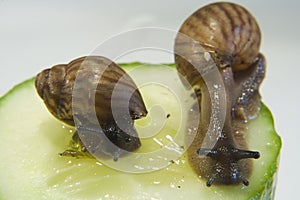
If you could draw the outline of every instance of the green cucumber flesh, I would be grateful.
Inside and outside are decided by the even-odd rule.
[[[234,186],[216,186],[206,187],[206,181],[199,178],[190,167],[185,153],[162,169],[145,173],[126,173],[109,167],[98,160],[91,158],[60,157],[59,154],[68,148],[74,129],[53,118],[37,94],[34,87],[34,79],[30,79],[18,85],[0,99],[0,119],[1,123],[0,130],[0,199],[80,199],[212,199],[232,200],[251,199],[272,199],[275,191],[277,166],[281,145],[281,140],[274,129],[273,118],[267,107],[263,105],[258,117],[250,122],[247,137],[248,144],[250,149],[258,150],[262,155],[259,159],[253,160],[254,166],[249,186],[238,185]],[[147,107],[153,107],[145,119],[136,122],[139,134],[146,135],[142,141],[142,148],[138,150],[139,153],[155,151],[158,147],[157,140],[164,145],[166,136],[175,133],[179,123],[185,120],[187,116],[176,117],[181,112],[178,105],[179,101],[175,94],[184,95],[179,98],[189,99],[188,92],[183,91],[172,91],[158,85],[150,85],[140,89]],[[180,83],[173,65],[159,65],[145,64],[140,68],[140,63],[122,64],[124,70],[136,72],[131,76],[134,80],[138,77],[157,77],[157,73],[173,86]],[[155,136],[151,135],[151,130],[155,130],[154,119],[164,119],[165,123]],[[155,107],[157,101],[166,102],[162,106],[163,110]]]

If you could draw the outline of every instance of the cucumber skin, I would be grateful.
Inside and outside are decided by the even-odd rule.
[[[275,199],[276,188],[277,184],[277,178],[278,170],[280,159],[280,150],[282,146],[282,142],[281,137],[277,134],[278,137],[274,138],[276,141],[278,152],[276,152],[278,156],[277,160],[275,163],[277,164],[272,165],[268,171],[271,178],[269,178],[265,185],[265,188],[262,190],[263,192],[249,199],[250,200],[271,200]],[[274,132],[276,133],[274,126],[274,119],[272,114],[269,108],[263,103],[262,102],[262,107],[260,113],[263,117],[269,119],[269,122],[267,123],[270,123],[272,127]]]
[[[277,173],[278,166],[279,160],[279,156],[278,157],[278,161],[277,159],[276,165],[271,165],[271,167],[268,171],[268,180],[263,189],[256,195],[248,199],[252,200],[260,199],[264,200],[269,199],[274,199],[276,189]],[[0,99],[0,107],[2,106],[4,102],[8,99],[11,94],[23,88],[25,88],[34,83],[34,78],[31,78],[15,86],[3,96]],[[271,126],[274,127],[274,124],[272,115],[269,109],[263,104],[262,103],[262,107],[261,114],[265,116],[264,117],[270,119],[269,123],[273,125]],[[142,63],[135,62],[137,63],[125,64],[121,64],[122,67],[129,68],[133,68],[136,66],[140,65]],[[281,142],[281,138],[278,136],[277,138],[273,138],[277,140],[276,143],[278,146],[278,150],[277,154],[278,156],[282,144]],[[174,67],[176,65],[172,64],[168,64],[168,66],[170,66]],[[1,196],[1,191],[0,194],[0,199],[2,199]]]

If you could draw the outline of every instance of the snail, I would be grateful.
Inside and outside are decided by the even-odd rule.
[[[249,179],[253,162],[252,160],[260,158],[260,152],[248,150],[248,146],[245,138],[247,133],[247,126],[249,121],[258,115],[260,108],[260,102],[261,98],[258,90],[265,74],[265,58],[259,52],[261,37],[260,29],[255,19],[246,9],[239,5],[232,3],[220,2],[207,5],[199,9],[186,19],[180,28],[176,37],[174,46],[176,66],[180,75],[190,83],[195,89],[200,107],[200,120],[198,130],[189,136],[193,141],[187,151],[190,165],[198,176],[206,179],[206,185],[211,186],[212,184],[221,185],[235,185],[240,184],[249,185]],[[214,63],[221,78],[223,85],[210,79],[210,75],[213,70]],[[219,99],[224,100],[224,112],[218,114],[220,110]],[[223,127],[218,116],[224,116],[224,122]],[[210,127],[214,127],[214,131],[210,131]],[[217,92],[222,89],[226,92]],[[192,114],[189,120],[193,120]]]
[[[114,155],[114,160],[118,159],[118,153],[120,149],[131,152],[142,146],[134,126],[134,120],[143,117],[147,115],[147,111],[140,93],[131,77],[119,66],[115,63],[107,58],[99,56],[88,56],[75,59],[68,64],[56,65],[49,69],[45,69],[36,76],[35,85],[37,92],[52,115],[61,121],[72,126],[76,126],[77,131],[73,134],[73,144],[79,144],[83,153],[87,147],[80,141],[84,136],[89,146],[102,144],[105,145],[102,139],[98,140],[92,136],[99,135],[107,138],[113,143],[116,148],[107,150]],[[67,150],[60,155],[77,155],[80,151]],[[120,119],[121,124],[117,122],[116,118]],[[79,138],[78,130],[82,133]],[[112,147],[112,145],[107,146]]]

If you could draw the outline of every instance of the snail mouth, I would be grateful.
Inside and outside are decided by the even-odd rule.
[[[214,166],[214,172],[212,176],[210,177],[206,183],[207,187],[209,187],[213,184],[219,185],[217,184],[226,185],[236,185],[242,183],[246,186],[250,185],[249,184],[249,181],[244,177],[241,175],[239,167],[237,163],[236,162],[232,162],[230,163],[226,163],[230,166],[225,165],[218,163]]]
[[[108,136],[108,137],[112,143],[113,143],[119,148],[125,151],[132,152],[136,150],[141,147],[141,142],[139,138],[136,133],[136,136],[132,136],[130,133],[130,135],[124,132],[120,133],[118,133],[118,136],[116,138],[112,138]]]
[[[141,146],[141,143],[135,128],[134,129],[133,123],[130,123],[125,127],[120,128],[117,124],[113,123],[108,127],[104,128],[103,130],[106,136],[116,147],[121,149],[127,151],[131,152],[136,150],[137,149]]]
[[[244,171],[241,170],[238,161],[251,158],[253,159],[257,159],[260,157],[260,153],[256,151],[252,151],[239,149],[231,145],[226,145],[222,144],[226,138],[219,138],[217,144],[211,149],[206,148],[202,148],[198,149],[197,154],[200,156],[205,156],[209,157],[214,161],[214,165],[212,169],[212,174],[206,184],[209,188],[213,183],[219,184],[223,184],[227,185],[243,183],[247,187],[249,184],[248,180],[240,173]]]
[[[139,148],[140,146],[141,148],[141,143],[139,138],[138,137],[134,137],[130,136],[131,137],[126,138],[124,142],[123,139],[119,145],[119,147],[123,149],[124,150],[131,152],[132,152]]]

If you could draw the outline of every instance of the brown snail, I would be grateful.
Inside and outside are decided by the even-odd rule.
[[[53,116],[67,124],[74,126],[83,133],[80,138],[76,131],[72,139],[79,143],[82,137],[90,135],[92,139],[85,139],[91,141],[88,145],[99,145],[93,137],[93,135],[102,135],[108,138],[117,148],[109,149],[116,159],[118,158],[117,152],[119,148],[130,152],[135,150],[140,147],[141,143],[134,127],[134,120],[146,116],[147,112],[141,95],[134,82],[126,72],[115,63],[105,57],[97,56],[89,56],[76,59],[65,65],[56,65],[49,69],[44,70],[36,76],[35,86],[39,95],[43,100],[46,106]],[[67,150],[61,155],[76,155],[77,151]],[[123,128],[115,119],[117,116],[122,122]],[[81,144],[83,152],[87,147]],[[101,139],[98,143],[104,142]],[[114,91],[118,94],[114,96]],[[111,103],[115,100],[115,104]]]
[[[189,162],[196,173],[207,180],[206,185],[219,184],[231,185],[243,183],[245,185],[249,184],[248,180],[251,174],[252,160],[248,158],[258,159],[260,156],[259,152],[248,150],[246,139],[248,121],[255,117],[258,113],[260,108],[260,96],[258,91],[265,74],[265,59],[259,52],[261,36],[259,27],[254,17],[244,8],[236,4],[221,2],[211,4],[199,9],[186,19],[180,28],[175,40],[175,60],[178,71],[192,86],[199,89],[198,101],[200,105],[200,123],[198,131],[194,133],[192,143],[188,150]],[[226,99],[224,113],[224,125],[221,127],[219,118],[214,116],[214,102],[219,99]],[[224,85],[220,85],[209,79],[209,75],[213,70],[211,67],[213,62],[216,66]],[[216,92],[211,96],[213,87],[224,89],[225,93],[222,95]],[[215,132],[209,132],[210,124],[212,120],[212,127],[215,127]],[[203,76],[204,73],[208,78],[204,81]]]

